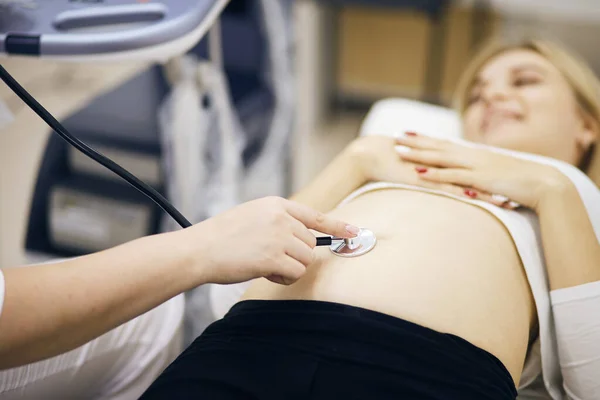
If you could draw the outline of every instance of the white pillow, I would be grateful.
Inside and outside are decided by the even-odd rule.
[[[361,126],[359,136],[378,135],[390,136],[408,131],[412,131],[424,135],[448,139],[457,139],[462,137],[462,131],[460,117],[454,110],[447,108],[413,100],[398,98],[390,98],[376,102],[366,116]]]

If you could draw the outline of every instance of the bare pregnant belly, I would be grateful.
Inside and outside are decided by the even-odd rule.
[[[502,361],[518,385],[528,345],[530,331],[536,319],[532,295],[519,258],[511,238],[503,225],[491,214],[476,206],[445,197],[426,193],[396,189],[387,189],[367,193],[329,214],[376,233],[379,242],[371,252],[356,258],[335,257],[327,248],[316,248],[316,258],[299,281],[289,286],[278,285],[263,279],[257,280],[241,299],[307,299],[342,303],[381,312],[419,324],[441,332],[454,334],[491,353]]]

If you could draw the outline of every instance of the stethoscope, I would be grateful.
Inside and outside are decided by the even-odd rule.
[[[154,189],[108,158],[91,148],[69,133],[65,127],[57,120],[40,104],[0,65],[0,77],[7,85],[18,96],[53,130],[68,143],[87,156],[119,176],[158,205],[163,210],[167,213],[184,229],[193,226],[173,205]],[[375,247],[377,240],[372,231],[363,228],[355,238],[317,237],[317,246],[329,246],[330,251],[336,255],[343,257],[356,257],[367,253]]]

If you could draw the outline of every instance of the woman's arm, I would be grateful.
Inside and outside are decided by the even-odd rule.
[[[570,180],[561,174],[554,184],[549,186],[545,196],[541,198],[537,209],[551,290],[551,298],[563,383],[569,399],[600,399],[600,324],[597,319],[600,315],[600,246],[587,212],[578,192]]]
[[[573,287],[587,283],[600,281],[600,246],[587,212],[577,190],[570,180],[557,170],[556,176],[546,185],[547,189],[541,197],[536,210],[539,220],[550,285],[551,290]]]
[[[333,209],[346,197],[366,182],[361,159],[361,153],[357,150],[357,146],[353,143],[345,149],[323,170],[305,187],[290,198],[292,200],[304,204],[321,212],[327,212]]]
[[[576,187],[566,175],[551,166],[495,152],[482,148],[475,148],[427,137],[418,136],[398,138],[398,144],[406,146],[410,149],[400,155],[403,159],[428,166],[420,174],[422,181],[450,184],[460,188],[469,188],[471,194],[480,197],[481,192],[501,195],[535,211],[539,219],[546,266],[550,285],[553,316],[564,388],[569,399],[600,399],[600,324],[597,319],[600,314],[600,246],[586,208]]]
[[[535,211],[539,219],[545,258],[551,290],[572,287],[591,282],[600,281],[600,246],[584,204],[575,186],[567,176],[552,166],[499,153],[483,148],[476,148],[424,136],[398,137],[397,143],[406,146],[410,149],[399,156],[403,159],[426,165],[427,169],[421,171],[420,176],[423,181],[451,184],[459,187],[471,189],[474,195],[481,198],[479,191],[485,193],[501,195]]]
[[[360,137],[351,142],[309,185],[295,195],[291,199],[309,206],[321,212],[327,212],[331,210],[355,190],[368,182],[389,182],[409,184],[416,184],[418,179],[412,163],[401,160],[395,147],[396,142],[394,138],[377,135]],[[427,187],[440,189],[440,185],[430,184]]]

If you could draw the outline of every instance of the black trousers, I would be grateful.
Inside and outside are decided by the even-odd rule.
[[[271,301],[251,300],[236,304],[224,318],[214,323],[162,373],[141,398],[146,400],[153,399],[267,400],[296,399],[327,400],[337,399],[486,400],[507,400],[516,398],[516,389],[510,374],[499,360],[489,353],[454,335],[440,333],[413,323],[377,312],[336,303],[298,300]]]

